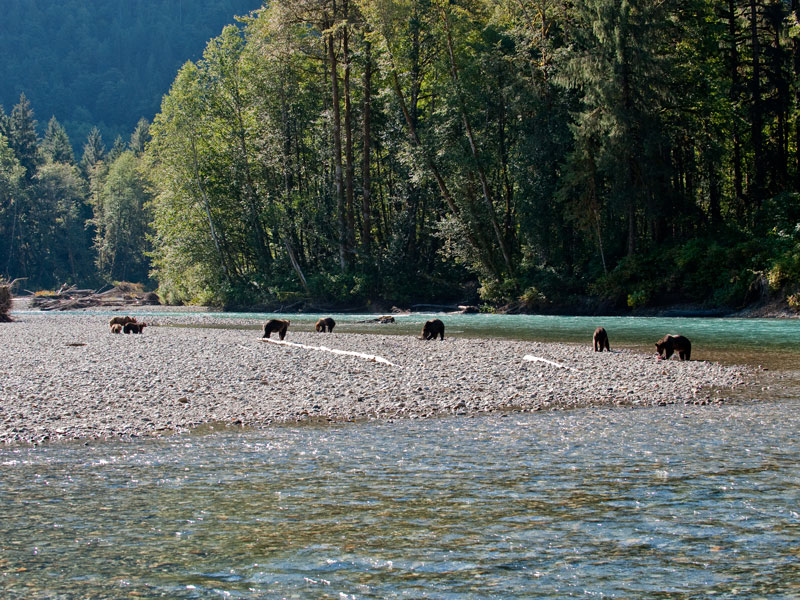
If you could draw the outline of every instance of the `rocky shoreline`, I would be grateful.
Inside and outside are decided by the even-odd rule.
[[[424,418],[440,415],[564,409],[592,406],[638,406],[721,402],[737,387],[754,383],[756,372],[748,367],[731,367],[703,361],[658,361],[655,356],[626,351],[594,353],[589,345],[578,345],[448,337],[443,341],[423,341],[413,336],[344,333],[324,334],[290,330],[284,345],[262,341],[259,321],[241,322],[233,329],[228,321],[196,314],[154,318],[142,335],[111,335],[107,318],[80,312],[55,314],[30,312],[14,314],[14,322],[0,326],[0,443],[41,443],[45,441],[164,435],[212,423],[259,427],[277,423],[358,421],[371,419]]]

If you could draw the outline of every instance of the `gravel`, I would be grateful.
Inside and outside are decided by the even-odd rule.
[[[262,341],[259,321],[237,322],[251,328],[225,328],[226,320],[194,315],[146,319],[149,325],[141,335],[110,334],[107,318],[86,313],[31,313],[13,314],[15,322],[0,326],[0,443],[38,443],[55,440],[163,435],[211,423],[258,427],[276,423],[361,421],[370,419],[427,418],[447,414],[473,415],[478,413],[564,409],[592,406],[636,406],[720,402],[730,389],[753,382],[754,370],[702,361],[663,361],[649,355],[624,350],[595,354],[589,344],[581,345],[447,337],[444,341],[424,341],[412,336],[289,331],[284,345]]]

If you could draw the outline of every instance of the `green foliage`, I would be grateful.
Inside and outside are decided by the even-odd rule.
[[[771,263],[771,258],[777,250],[774,240],[743,239],[710,240],[697,238],[680,245],[662,248],[644,255],[640,255],[621,261],[617,268],[591,285],[590,289],[593,294],[618,306],[625,305],[630,308],[638,308],[685,302],[706,304],[717,307],[742,307],[748,300],[748,290],[755,274]]]
[[[200,59],[188,52],[152,124],[133,121],[146,111],[131,112],[125,131],[114,131],[107,120],[86,121],[77,139],[86,140],[79,172],[69,151],[70,118],[51,119],[43,139],[38,139],[31,105],[23,96],[8,116],[0,109],[0,262],[7,275],[31,277],[39,286],[92,278],[154,280],[167,302],[284,306],[308,300],[362,307],[370,302],[478,302],[538,311],[591,309],[584,298],[590,293],[598,305],[623,311],[680,302],[737,307],[770,293],[793,296],[800,285],[800,164],[798,157],[800,71],[788,33],[800,10],[783,2],[752,12],[743,0],[732,1],[733,12],[710,0],[653,3],[645,0],[539,0],[532,5],[511,0],[365,0],[361,3],[290,0],[271,3],[208,41]],[[115,72],[95,95],[103,106],[131,98],[131,81]],[[115,8],[135,31],[142,15],[161,0]],[[8,11],[12,20],[40,12],[13,0]],[[188,26],[207,3],[187,4],[183,25]],[[73,122],[90,113],[87,103],[73,108]],[[116,37],[119,49],[127,53],[128,35]],[[51,83],[54,95],[63,87],[57,74]]]
[[[527,309],[531,311],[540,311],[547,308],[549,303],[547,297],[535,287],[530,287],[525,290],[519,299],[525,307]]]
[[[546,297],[535,288],[528,288],[520,297],[519,292],[519,281],[512,279],[498,280],[488,280],[478,290],[481,299],[498,304],[503,304],[515,301],[519,299],[531,308],[543,306],[547,301]]]
[[[650,293],[646,290],[638,290],[628,294],[627,300],[627,306],[632,309],[643,308],[641,307],[647,306],[650,301]]]
[[[95,216],[92,222],[96,229],[95,245],[98,271],[107,281],[118,280],[141,282],[147,280],[149,267],[148,254],[148,232],[151,219],[148,205],[151,199],[139,160],[132,151],[123,151],[101,175],[95,172],[99,181],[94,182],[99,191],[94,209]]]

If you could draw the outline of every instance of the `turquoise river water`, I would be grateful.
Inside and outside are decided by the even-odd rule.
[[[754,401],[716,406],[672,406],[643,409],[599,409],[422,420],[238,430],[208,428],[191,434],[150,440],[0,448],[0,598],[441,598],[800,598],[800,395],[796,384],[800,352],[800,321],[789,320],[581,318],[446,315],[448,335],[483,335],[589,343],[594,326],[604,324],[614,345],[647,350],[663,333],[682,332],[694,341],[693,358],[767,365],[786,379]],[[335,315],[341,331],[416,332],[426,315],[402,316],[394,327],[356,323],[364,317]],[[314,316],[292,316],[293,328],[312,327]]]

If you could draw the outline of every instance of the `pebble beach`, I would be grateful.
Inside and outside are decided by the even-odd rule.
[[[570,409],[585,407],[624,407],[722,402],[733,389],[753,383],[755,376],[752,367],[727,366],[705,361],[657,360],[656,355],[623,350],[594,353],[589,342],[583,345],[449,337],[428,342],[411,335],[354,334],[341,327],[331,334],[290,330],[284,344],[261,340],[260,320],[232,322],[193,314],[142,319],[149,325],[141,335],[111,334],[107,317],[80,312],[66,313],[27,312],[13,315],[14,322],[0,325],[0,443],[7,444],[167,435],[207,425],[258,427],[284,423],[361,421],[373,419],[428,418],[444,415]]]

